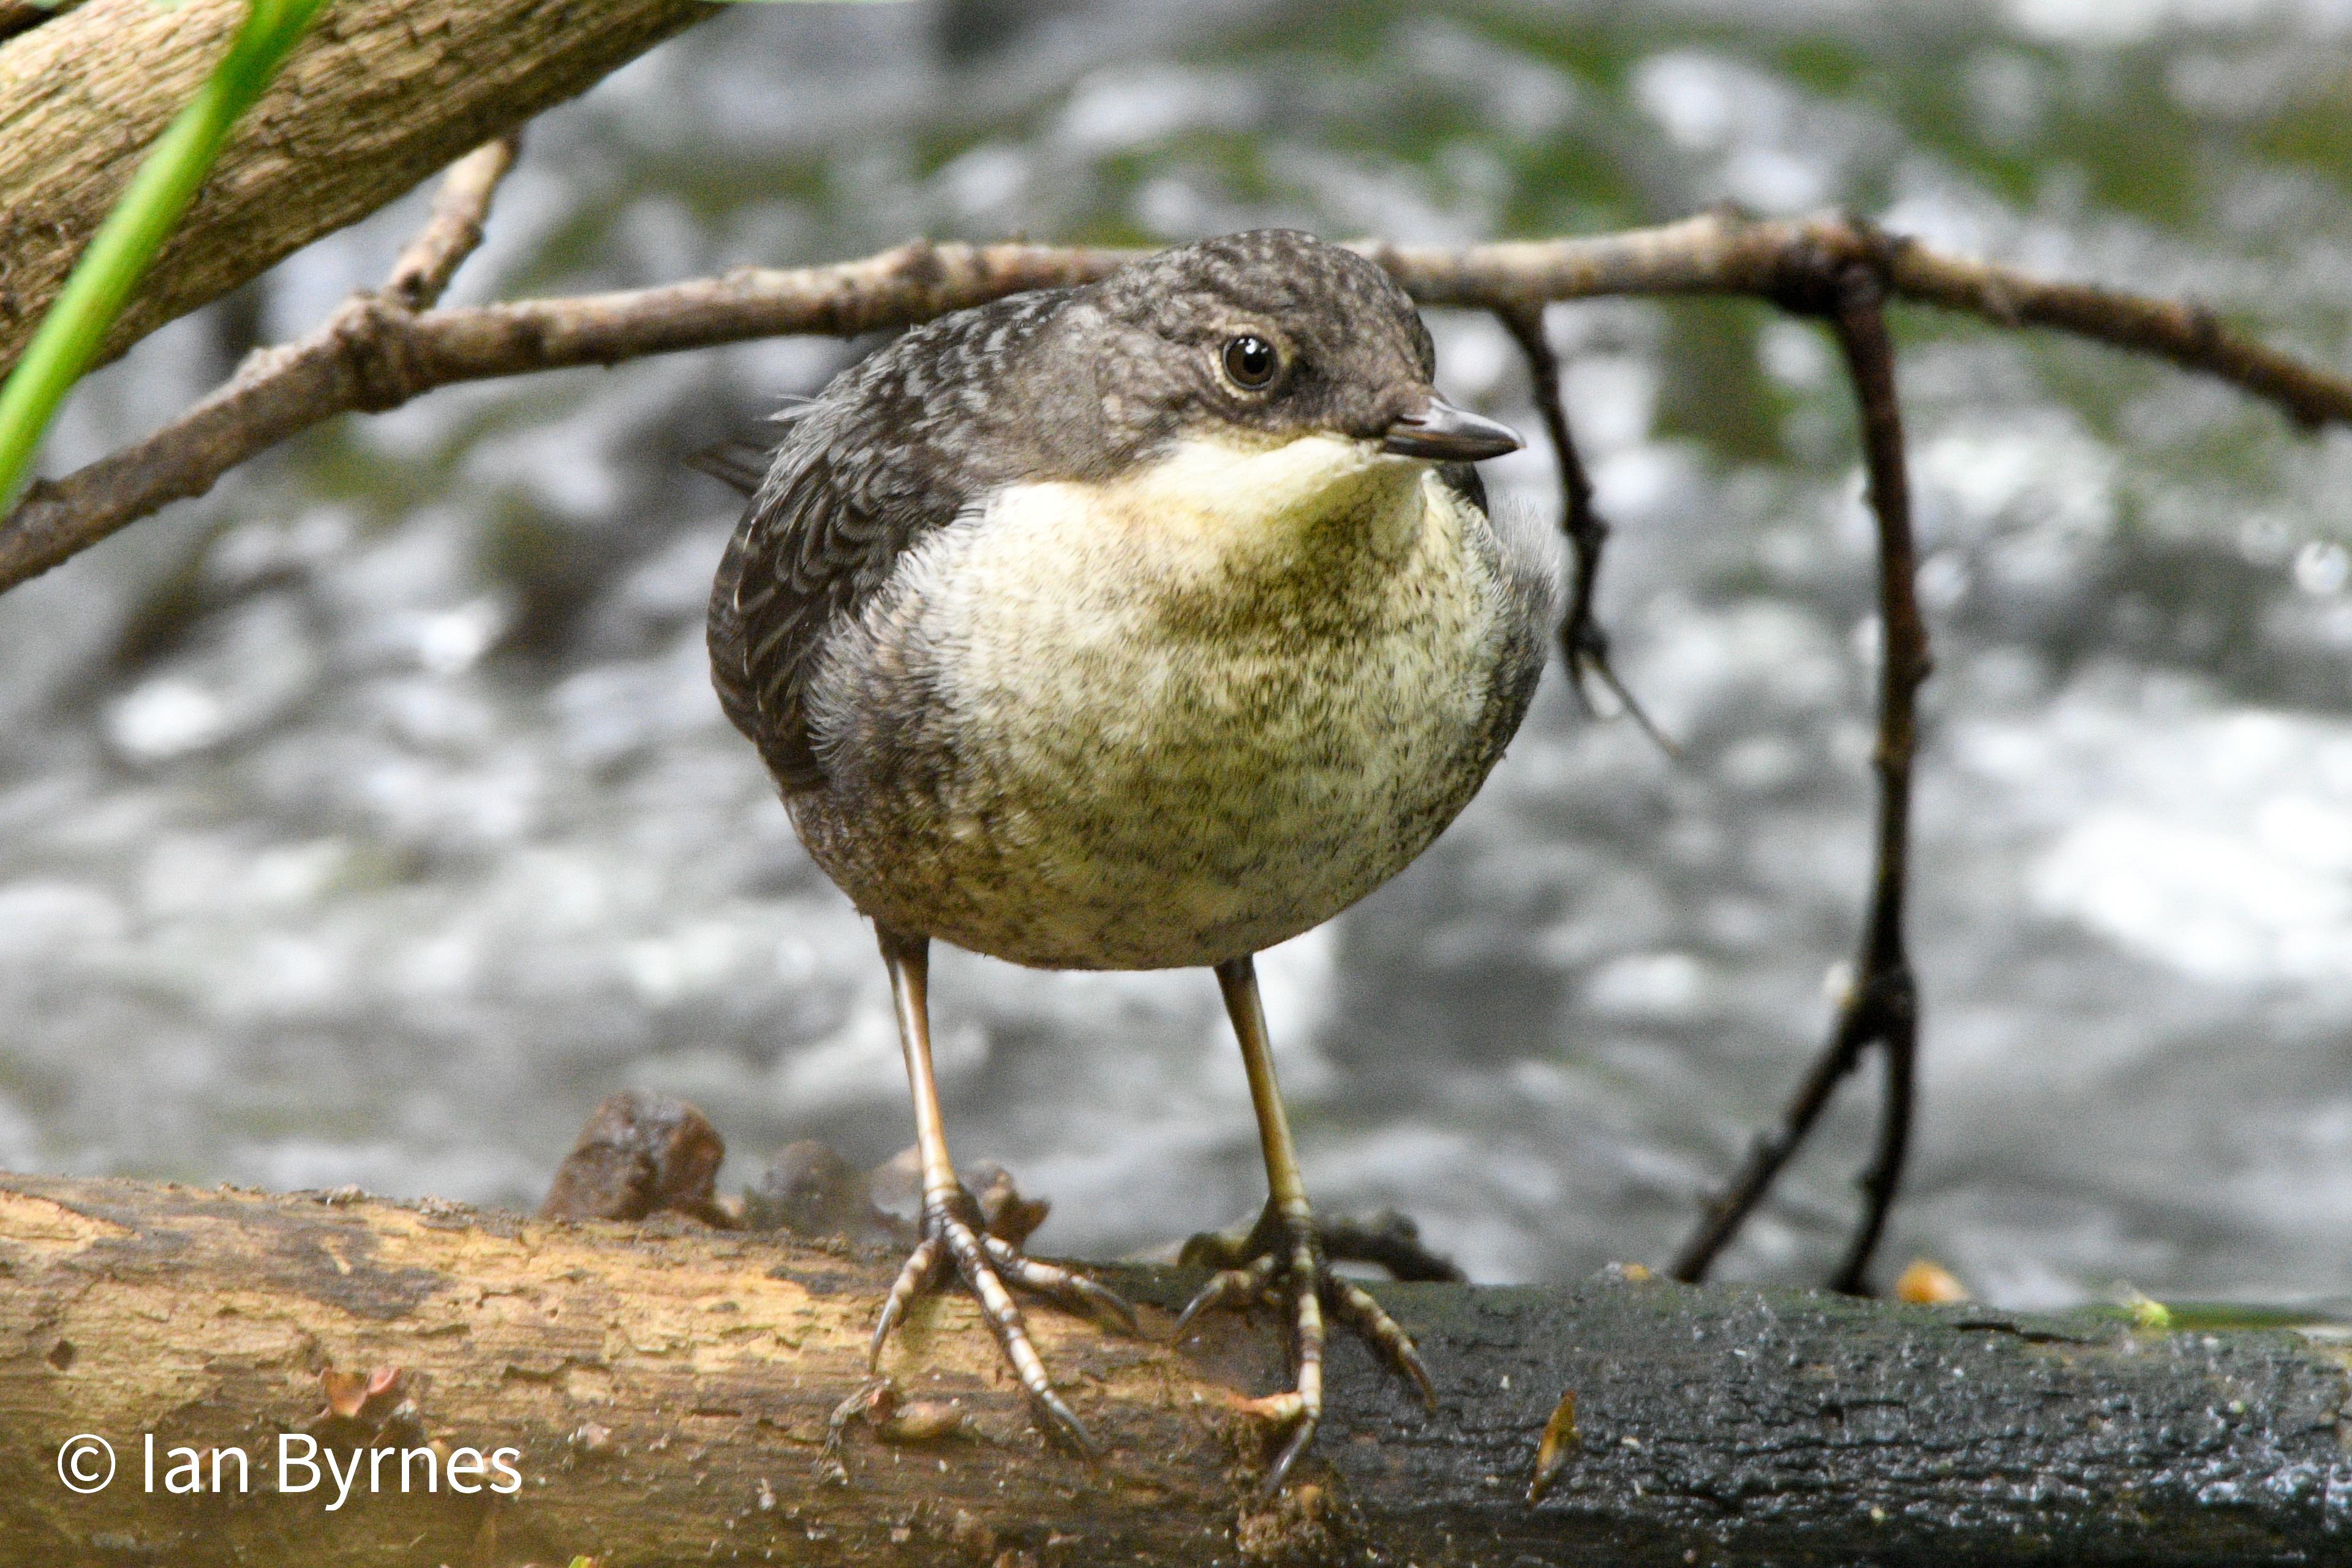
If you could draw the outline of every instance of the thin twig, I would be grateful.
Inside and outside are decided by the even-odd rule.
[[[1882,234],[1839,213],[1792,220],[1752,221],[1720,209],[1663,226],[1591,237],[1507,242],[1456,248],[1358,245],[1425,305],[1480,309],[1607,296],[1743,295],[1777,301],[1811,285],[1823,263],[1868,262],[1880,271],[1889,298],[1933,305],[2005,326],[2042,325],[2169,360],[2185,369],[2219,377],[2280,406],[2305,426],[2352,422],[2352,377],[2326,372],[2224,329],[2203,308],[2090,286],[2039,279],[1994,263],[1944,255],[1915,241]]]
[[[1817,1121],[1836,1089],[1873,1044],[1885,1047],[1885,1099],[1873,1163],[1863,1177],[1864,1209],[1849,1247],[1831,1282],[1833,1289],[1866,1294],[1866,1274],[1899,1183],[1907,1147],[1914,1095],[1919,1000],[1903,940],[1911,771],[1916,750],[1916,692],[1930,670],[1926,629],[1918,608],[1904,448],[1880,271],[1866,261],[1822,258],[1829,275],[1811,288],[1792,288],[1781,297],[1788,308],[1831,317],[1859,403],[1868,495],[1878,525],[1882,640],[1877,744],[1873,757],[1880,785],[1874,879],[1854,981],[1842,1000],[1834,1030],[1774,1130],[1757,1138],[1744,1164],[1671,1266],[1675,1278],[1701,1279]]]
[[[451,166],[436,193],[427,224],[399,257],[380,293],[387,301],[415,312],[436,304],[460,264],[480,244],[487,215],[497,188],[519,156],[522,134],[519,130],[484,144]]]
[[[1863,1181],[1865,1209],[1832,1288],[1866,1294],[1865,1276],[1901,1177],[1911,1121],[1919,1010],[1916,983],[1908,962],[1904,931],[1912,770],[1916,752],[1916,698],[1932,668],[1927,629],[1918,605],[1905,446],[1895,387],[1893,348],[1885,320],[1883,283],[1873,268],[1850,264],[1840,279],[1835,327],[1861,407],[1868,498],[1876,519],[1879,543],[1882,643],[1878,738],[1873,762],[1880,781],[1875,872],[1859,972],[1859,992],[1865,1000],[1864,1023],[1885,1050],[1885,1096],[1877,1150]]]
[[[232,466],[314,424],[345,411],[386,409],[440,385],[792,333],[848,334],[907,325],[1017,291],[1093,281],[1139,252],[1006,245],[979,247],[915,243],[860,261],[795,270],[745,269],[723,277],[634,291],[410,313],[373,300],[353,300],[302,342],[272,353],[154,435],[58,481],[37,483],[0,527],[0,591],[23,582],[172,500],[202,494]],[[1841,216],[1757,223],[1718,211],[1661,227],[1608,236],[1442,248],[1360,245],[1423,303],[1495,310],[1604,295],[1743,295],[1780,300],[1829,262],[1866,261],[1881,268],[1891,294],[2011,324],[2043,324],[2168,358],[2273,401],[2302,423],[2352,422],[2352,383],[2237,337],[2190,307],[2074,285],[2053,284],[1885,239]]]
[[[1679,757],[1679,748],[1664,734],[1629,691],[1612,666],[1609,637],[1594,611],[1594,598],[1610,527],[1593,507],[1591,484],[1571,435],[1561,391],[1561,369],[1546,336],[1541,305],[1519,305],[1498,310],[1495,314],[1517,342],[1528,363],[1533,395],[1555,454],[1562,494],[1561,531],[1570,543],[1573,567],[1568,602],[1557,634],[1572,689],[1587,712],[1596,711],[1586,681],[1588,675],[1601,680],[1643,731],[1670,756]]]
[[[1857,1066],[1870,1036],[1860,1028],[1866,1008],[1856,986],[1842,1000],[1835,1031],[1786,1108],[1777,1127],[1757,1134],[1739,1170],[1717,1197],[1703,1205],[1700,1223],[1669,1267],[1673,1277],[1686,1283],[1699,1283],[1737,1234],[1826,1106],[1838,1084]]]

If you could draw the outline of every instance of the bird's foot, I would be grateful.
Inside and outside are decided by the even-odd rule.
[[[1411,1338],[1361,1286],[1331,1271],[1314,1222],[1303,1208],[1288,1214],[1271,1202],[1246,1238],[1237,1244],[1222,1236],[1194,1237],[1186,1246],[1181,1262],[1222,1264],[1221,1269],[1189,1302],[1176,1324],[1178,1338],[1203,1312],[1266,1303],[1286,1309],[1290,1324],[1294,1388],[1244,1403],[1244,1411],[1291,1435],[1267,1473],[1266,1490],[1278,1489],[1292,1465],[1311,1441],[1322,1414],[1322,1369],[1326,1310],[1369,1339],[1393,1368],[1413,1384],[1425,1406],[1435,1410],[1434,1387]]]
[[[1033,1291],[1082,1314],[1108,1320],[1130,1334],[1137,1329],[1132,1309],[1117,1294],[1076,1271],[1024,1257],[1015,1243],[991,1232],[972,1194],[960,1186],[949,1194],[926,1194],[920,1224],[921,1237],[890,1290],[874,1331],[869,1360],[877,1370],[887,1336],[920,1296],[943,1288],[950,1270],[974,1296],[1004,1355],[1049,1430],[1085,1456],[1099,1452],[1084,1426],[1055,1391],[1007,1283]]]

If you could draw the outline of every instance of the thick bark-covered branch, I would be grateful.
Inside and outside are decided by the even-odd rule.
[[[1286,1493],[1269,1502],[1255,1487],[1265,1449],[1234,1405],[1283,1379],[1283,1351],[1271,1319],[1237,1317],[1173,1347],[1169,1315],[1199,1273],[1119,1268],[1110,1280],[1144,1306],[1145,1333],[1127,1340],[1042,1309],[1031,1318],[1063,1391],[1111,1451],[1094,1465],[1044,1444],[968,1300],[923,1306],[886,1360],[895,1390],[862,1399],[864,1342],[896,1258],[689,1225],[541,1222],[446,1205],[10,1175],[0,1187],[0,1561],[52,1563],[561,1563],[580,1552],[619,1565],[738,1560],[829,1563],[2233,1563],[2322,1561],[2352,1528],[2352,1470],[2338,1437],[2348,1390],[2342,1364],[2290,1335],[2159,1333],[2097,1315],[2049,1319],[1607,1277],[1575,1289],[1382,1285],[1378,1293],[1417,1336],[1441,1394],[1433,1417],[1350,1339],[1334,1346],[1330,1415]],[[77,1494],[58,1476],[98,1472],[85,1433],[112,1444],[118,1472],[105,1489]],[[318,1490],[280,1493],[280,1447],[320,1466]],[[1547,1425],[1563,1458],[1536,1507],[1526,1497]],[[356,1479],[341,1507],[326,1456]],[[354,1473],[349,1453],[401,1452]]]
[[[266,94],[244,120],[107,344],[108,358],[162,324],[236,288],[309,241],[348,225],[410,189],[473,147],[505,134],[717,8],[689,0],[601,0],[590,6],[552,0],[336,0],[293,53]],[[189,0],[172,7],[143,0],[92,0],[0,45],[0,374],[5,374],[147,146],[195,92],[246,12],[245,0]]]

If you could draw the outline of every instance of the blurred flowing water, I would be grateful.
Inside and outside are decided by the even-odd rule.
[[[701,612],[734,499],[680,464],[869,346],[792,340],[441,393],[383,417],[342,419],[0,602],[0,1165],[533,1203],[590,1106],[632,1084],[693,1098],[730,1141],[730,1184],[799,1136],[877,1162],[911,1139],[884,977],[863,923],[801,855],[751,749],[724,725],[707,686]],[[1600,230],[1733,201],[1769,214],[1840,202],[1943,247],[2205,303],[2271,341],[2352,370],[2352,5],[2020,0],[2004,10],[1896,5],[1435,6],[970,1],[900,7],[739,6],[541,121],[453,303],[856,257],[915,235],[1153,243],[1273,222],[1420,242]],[[2156,1293],[2280,1296],[2352,1287],[2352,436],[2306,436],[2234,392],[2103,350],[1902,310],[1897,324],[1937,672],[1927,690],[1913,935],[1927,1006],[1919,1140],[1886,1260],[1932,1253],[1997,1301],[2098,1298],[2122,1278]],[[1397,1204],[1481,1279],[1551,1279],[1667,1253],[1822,1037],[1866,878],[1873,570],[1845,389],[1819,332],[1748,305],[1607,303],[1555,309],[1549,323],[1615,542],[1602,598],[1628,680],[1688,753],[1672,763],[1627,723],[1584,717],[1554,668],[1526,730],[1480,799],[1423,861],[1353,911],[1265,958],[1268,1001],[1313,1193],[1330,1212]],[[1208,974],[1045,974],[949,953],[933,986],[952,1142],[1055,1200],[1045,1248],[1112,1255],[1240,1217],[1262,1191],[1244,1082]],[[142,432],[218,379],[248,345],[299,333],[383,270],[424,209],[421,192],[152,341],[85,388],[49,447],[55,472]],[[1816,1279],[1843,1239],[1874,1103],[1866,1073],[1727,1266],[1746,1278]],[[1435,320],[1449,394],[1534,430],[1524,372],[1489,320]],[[1489,465],[1502,503],[1549,527],[1555,503],[1547,453]]]

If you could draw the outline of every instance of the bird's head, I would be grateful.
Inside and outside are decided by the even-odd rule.
[[[1412,301],[1383,270],[1360,256],[1295,230],[1266,229],[1220,237],[1167,250],[1118,272],[1091,290],[1095,329],[1109,335],[1111,352],[1096,358],[1106,419],[1155,447],[1202,439],[1267,449],[1307,437],[1338,437],[1369,456],[1465,463],[1503,455],[1523,444],[1508,426],[1447,404],[1435,391],[1433,342]]]

